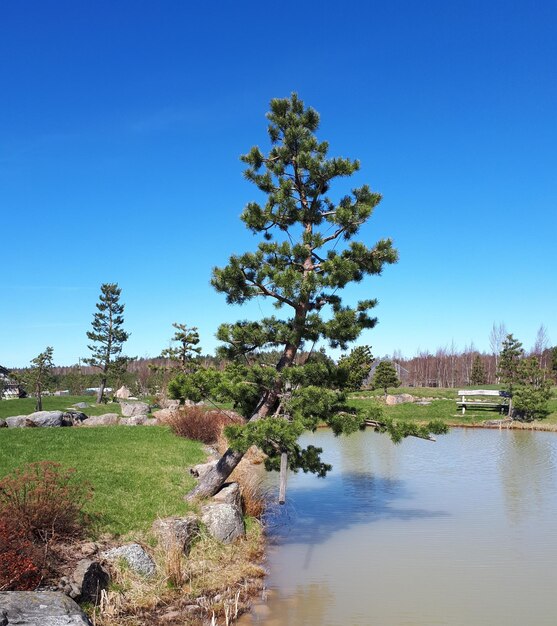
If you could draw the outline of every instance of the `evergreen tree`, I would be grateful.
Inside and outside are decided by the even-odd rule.
[[[366,378],[375,359],[372,355],[370,346],[365,345],[354,348],[348,355],[343,355],[339,360],[338,366],[340,370],[345,370],[346,374],[346,383],[345,388],[349,391],[356,391],[360,389]]]
[[[213,269],[212,286],[225,295],[229,304],[242,304],[260,296],[273,301],[276,308],[289,311],[285,319],[270,315],[260,320],[222,324],[216,336],[226,344],[227,357],[238,360],[226,373],[201,371],[191,374],[190,382],[197,379],[206,392],[221,393],[238,398],[248,421],[246,425],[227,427],[227,436],[231,446],[213,469],[202,477],[190,497],[215,494],[252,444],[258,445],[268,456],[266,463],[267,469],[278,469],[281,453],[287,453],[290,468],[324,475],[329,467],[320,461],[319,450],[311,446],[302,450],[296,441],[302,432],[324,421],[338,432],[350,432],[362,426],[362,419],[348,411],[341,392],[303,383],[304,373],[294,365],[297,353],[308,342],[326,341],[333,347],[346,348],[363,330],[375,326],[376,320],[369,313],[376,303],[373,299],[362,300],[354,306],[344,306],[337,292],[351,282],[359,283],[367,276],[380,274],[384,266],[398,259],[390,240],[381,240],[371,247],[353,240],[382,197],[364,185],[335,201],[329,194],[333,180],[351,175],[359,169],[359,162],[344,158],[327,158],[328,144],[317,140],[315,133],[319,124],[319,115],[293,94],[290,98],[272,100],[268,114],[271,149],[266,156],[257,146],[241,158],[248,165],[244,175],[268,198],[264,205],[251,201],[240,216],[247,228],[263,238],[256,251],[231,256],[227,267]],[[280,355],[274,368],[244,365],[246,355],[270,348],[280,348]]]
[[[197,327],[187,327],[185,324],[173,323],[173,327],[177,330],[170,341],[178,345],[169,347],[161,352],[161,357],[169,359],[177,364],[174,368],[183,372],[187,372],[194,367],[194,359],[201,354],[201,348],[197,347],[200,341]]]
[[[551,348],[551,357],[550,368],[551,374],[555,381],[557,382],[557,346]]]
[[[483,363],[479,354],[474,357],[470,379],[470,383],[473,385],[478,385],[486,383],[487,379],[486,371]]]
[[[380,362],[377,366],[374,373],[372,381],[372,385],[374,389],[383,389],[385,393],[385,397],[388,393],[388,387],[397,387],[401,384],[395,367],[392,362],[384,360]]]
[[[122,327],[124,322],[123,314],[125,305],[120,303],[121,288],[116,284],[110,283],[101,284],[101,293],[99,301],[96,305],[97,311],[93,316],[92,331],[87,331],[87,336],[93,343],[87,346],[92,353],[91,357],[84,359],[84,362],[101,370],[101,377],[97,395],[97,403],[102,403],[104,392],[109,375],[119,379],[131,358],[122,355],[122,348],[129,335]]]
[[[548,401],[551,395],[550,388],[550,383],[546,380],[543,369],[540,367],[537,355],[522,359],[518,364],[517,377],[517,381],[513,395],[513,416],[524,421],[531,421],[535,419],[543,419],[549,414]]]
[[[520,360],[524,353],[521,342],[514,338],[513,334],[508,334],[503,342],[499,360],[499,366],[498,375],[502,384],[506,385],[508,391],[512,398],[514,387],[520,380],[519,373],[519,366]]]
[[[35,411],[42,411],[42,395],[46,387],[52,382],[53,354],[53,347],[48,347],[31,361],[31,367],[24,371],[21,377],[22,382],[28,389],[32,390],[36,398],[36,402]]]

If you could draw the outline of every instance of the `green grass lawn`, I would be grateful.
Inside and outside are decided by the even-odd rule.
[[[144,427],[112,426],[113,427],[65,428],[0,429],[0,478],[26,463],[45,460],[57,461],[68,467],[76,468],[78,477],[91,483],[94,489],[94,496],[87,506],[87,511],[94,516],[93,533],[107,532],[118,535],[132,531],[148,529],[157,516],[180,515],[189,509],[182,496],[193,486],[194,480],[187,471],[188,466],[201,462],[205,459],[202,444],[174,436],[168,428],[155,426]]]
[[[115,413],[120,414],[120,407],[119,403],[110,402],[106,404],[97,405],[95,401],[95,396],[87,395],[89,396],[49,396],[43,397],[43,410],[66,410],[76,403],[83,402],[91,405],[84,409],[75,409],[83,412],[89,416],[100,415],[107,413]],[[0,400],[0,418],[4,418],[17,415],[28,415],[35,411],[36,398],[22,398],[23,399]]]
[[[394,394],[408,393],[418,398],[434,398],[430,405],[422,406],[411,403],[407,403],[384,407],[385,414],[396,419],[403,419],[424,422],[435,419],[440,419],[450,425],[467,424],[473,424],[488,420],[498,419],[502,416],[496,410],[476,409],[467,409],[464,416],[457,407],[456,402],[458,389],[448,388],[399,388],[395,389],[389,389],[389,393]],[[361,391],[350,394],[349,401],[350,406],[363,409],[378,398],[384,395],[384,391],[378,390],[372,391]],[[557,404],[556,391],[554,387],[552,398],[549,402],[550,415],[542,422],[552,424],[557,424]],[[467,388],[498,389],[495,385],[488,386],[484,385]]]

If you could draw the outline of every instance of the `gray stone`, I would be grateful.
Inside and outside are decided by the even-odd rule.
[[[76,603],[64,593],[57,591],[45,591],[41,592],[27,591],[5,591],[0,593],[0,626],[92,626],[91,622]]]
[[[188,553],[192,543],[199,533],[199,522],[195,515],[191,515],[184,517],[172,517],[155,520],[152,527],[153,532],[158,538],[160,543],[166,551],[177,549],[186,554]]]
[[[398,394],[396,395],[387,395],[385,399],[386,405],[393,405],[405,403],[414,402],[414,397],[409,394]]]
[[[197,478],[201,478],[217,464],[218,460],[214,460],[206,463],[196,465],[190,468],[190,472],[193,476]]]
[[[143,425],[148,421],[147,415],[137,415],[132,417],[124,417],[120,418],[119,424],[122,425],[132,426]]]
[[[235,482],[230,483],[226,483],[213,497],[213,501],[220,503],[225,503],[234,505],[241,509],[241,495],[239,485]]]
[[[63,424],[63,418],[62,420],[63,412],[61,411],[38,411],[40,412],[35,412],[29,415],[28,418],[31,421],[38,427],[61,427]]]
[[[161,409],[166,409],[175,410],[179,408],[180,404],[180,400],[170,399],[164,399],[159,402]]]
[[[6,418],[6,423],[9,428],[19,428],[30,427],[37,426],[31,421],[30,421],[27,415],[21,415],[19,416],[11,416]]]
[[[149,412],[149,405],[143,402],[120,402],[122,416],[127,417],[133,417],[141,415],[147,415]]]
[[[8,425],[5,419],[1,419],[0,417],[0,428],[4,428],[9,426]]]
[[[74,407],[83,409],[89,407],[89,404],[85,402],[80,402],[73,405]]]
[[[100,602],[101,592],[107,589],[110,581],[110,577],[108,573],[98,561],[93,561],[89,559],[82,559],[77,565],[73,573],[73,578],[78,588],[78,594],[81,601],[91,602],[97,604]]]
[[[120,419],[118,415],[114,413],[110,413],[97,416],[92,416],[81,422],[81,426],[105,426],[114,425],[118,424]]]
[[[158,420],[156,419],[147,419],[144,423],[143,425],[148,426],[154,426],[159,425]]]
[[[178,409],[164,408],[166,409],[161,409],[154,412],[153,415],[158,421],[161,424],[168,423],[168,421],[178,414]]]
[[[202,520],[211,536],[224,543],[230,543],[239,537],[244,536],[245,531],[242,514],[240,508],[232,504],[224,503],[216,503],[202,506]]]
[[[154,575],[156,568],[153,560],[139,544],[135,543],[131,543],[120,547],[114,548],[101,554],[101,557],[109,561],[116,561],[123,558],[132,570],[144,576],[149,577]]]
[[[70,410],[63,413],[62,417],[63,425],[66,426],[70,426],[79,425],[89,417],[84,413],[77,411]]]

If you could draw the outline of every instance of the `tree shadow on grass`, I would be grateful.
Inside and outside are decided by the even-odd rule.
[[[402,480],[377,476],[367,472],[344,472],[336,475],[332,473],[324,479],[304,480],[304,484],[291,487],[287,493],[287,502],[283,507],[277,504],[278,499],[273,492],[270,496],[271,502],[264,518],[269,542],[274,545],[284,545],[294,543],[313,545],[325,542],[336,533],[359,524],[368,524],[388,519],[407,521],[419,519],[446,517],[450,514],[445,511],[411,508],[406,508],[399,502],[412,497]]]

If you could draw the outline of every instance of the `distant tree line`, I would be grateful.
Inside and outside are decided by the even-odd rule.
[[[407,370],[404,383],[410,386],[423,387],[439,387],[452,388],[483,384],[492,385],[501,383],[499,362],[505,339],[508,335],[504,324],[494,325],[490,337],[490,352],[481,352],[475,348],[473,342],[460,351],[454,346],[439,348],[434,352],[427,350],[421,350],[412,358],[405,357],[399,352],[395,352],[391,358]],[[557,375],[557,346],[551,348],[545,327],[541,325],[538,331],[534,345],[529,351],[523,351],[523,357],[535,357],[546,380],[555,380]]]

